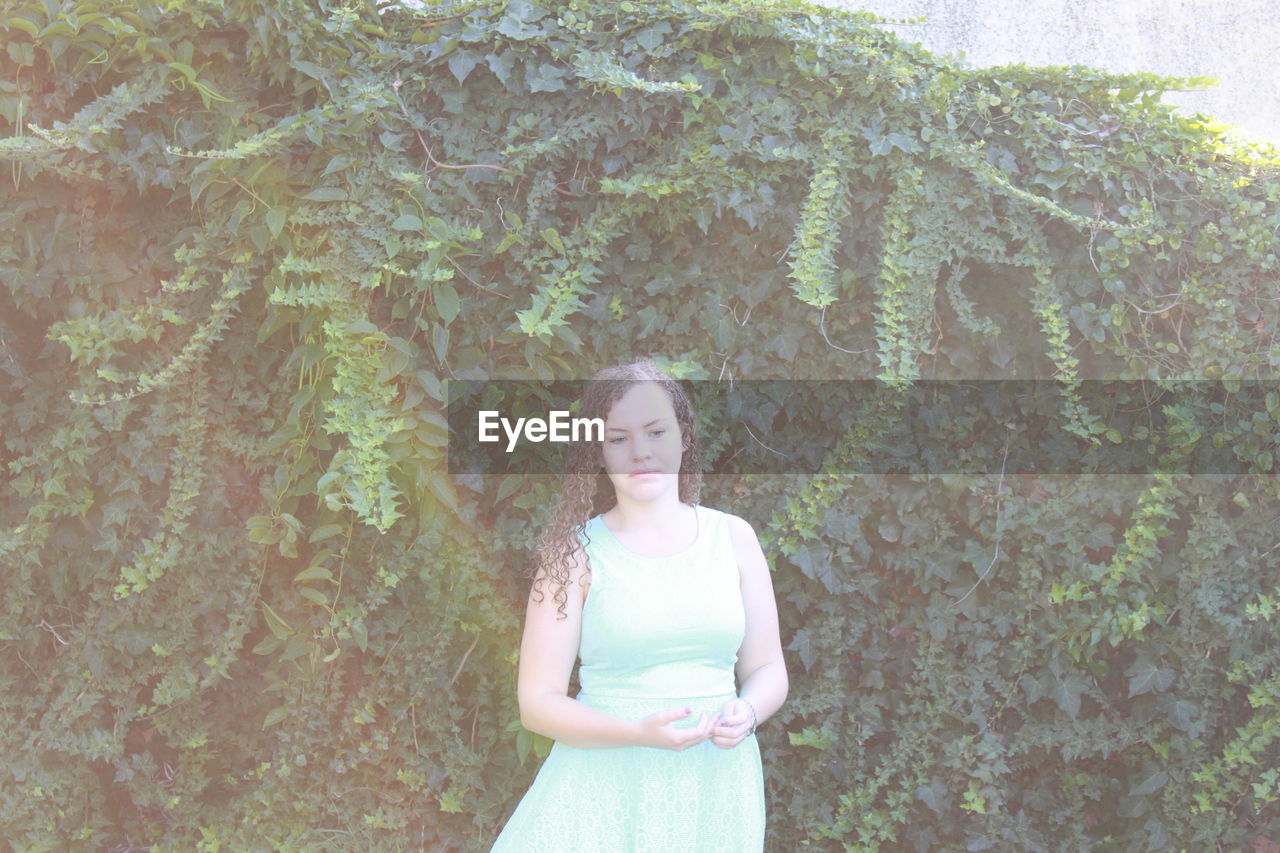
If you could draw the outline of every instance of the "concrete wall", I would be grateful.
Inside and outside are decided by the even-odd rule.
[[[926,18],[923,24],[890,25],[888,29],[939,54],[960,55],[974,67],[1020,63],[1031,65],[1086,65],[1117,71],[1148,71],[1171,76],[1207,76],[1217,78],[1219,84],[1206,90],[1171,93],[1164,99],[1186,112],[1199,112],[1238,129],[1243,136],[1280,145],[1280,0],[821,0],[825,5],[859,8],[893,19]]]

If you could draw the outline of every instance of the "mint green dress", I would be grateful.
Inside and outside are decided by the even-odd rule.
[[[639,719],[659,711],[691,706],[693,713],[676,726],[694,726],[702,710],[713,716],[736,695],[734,668],[746,628],[739,573],[725,513],[697,506],[698,533],[691,547],[668,557],[643,557],[624,548],[597,515],[584,532],[592,579],[582,618],[578,701],[624,719]],[[763,849],[765,814],[761,759],[754,734],[725,750],[706,740],[681,752],[649,747],[579,748],[556,743],[494,845],[493,853],[755,853]]]

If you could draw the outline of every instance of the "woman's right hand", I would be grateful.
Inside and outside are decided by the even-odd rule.
[[[640,733],[640,745],[681,751],[709,738],[720,719],[719,714],[709,716],[707,712],[701,712],[697,725],[686,728],[676,728],[675,721],[687,718],[692,714],[692,709],[688,707],[655,713],[639,721]]]

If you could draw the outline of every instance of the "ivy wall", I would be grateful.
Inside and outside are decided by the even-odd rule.
[[[575,0],[435,5],[418,11],[325,0],[8,0],[0,6],[0,472],[0,732],[0,834],[16,850],[484,850],[530,780],[545,743],[520,730],[513,686],[528,555],[556,488],[554,477],[450,475],[446,402],[449,380],[584,378],[603,365],[651,354],[704,389],[745,379],[1056,380],[1056,415],[1078,440],[1102,447],[1136,441],[1162,461],[1149,472],[1048,474],[1002,463],[1034,440],[1016,411],[993,433],[960,418],[934,424],[937,444],[976,464],[953,475],[862,466],[903,410],[835,397],[861,413],[809,473],[710,476],[705,502],[751,520],[771,557],[793,687],[790,702],[763,730],[772,850],[1238,850],[1280,842],[1280,695],[1275,392],[1250,407],[1167,399],[1171,381],[1214,380],[1228,393],[1277,371],[1279,182],[1275,152],[1229,149],[1197,122],[1170,116],[1157,96],[1178,81],[1075,69],[962,69],[900,42],[862,17],[797,4]],[[1084,389],[1091,380],[1106,385],[1162,426],[1120,428]],[[1224,474],[1186,464],[1205,443],[1227,449],[1243,468]],[[709,428],[708,469],[719,471],[739,448]]]

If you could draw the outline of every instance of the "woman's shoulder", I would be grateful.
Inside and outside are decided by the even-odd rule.
[[[534,579],[549,577],[561,584],[568,582],[575,583],[583,579],[584,575],[589,574],[590,560],[587,548],[589,541],[585,530],[578,535],[576,543],[571,547],[558,548],[553,556],[549,558],[541,555],[540,564]]]
[[[603,514],[599,514],[587,519],[578,535],[579,549],[585,558],[587,548],[599,541],[601,537],[608,533],[608,529],[603,520]]]
[[[741,517],[728,512],[703,505],[699,505],[698,510],[710,518],[718,520],[725,525],[735,540],[743,540],[756,539],[756,532],[750,523]]]

